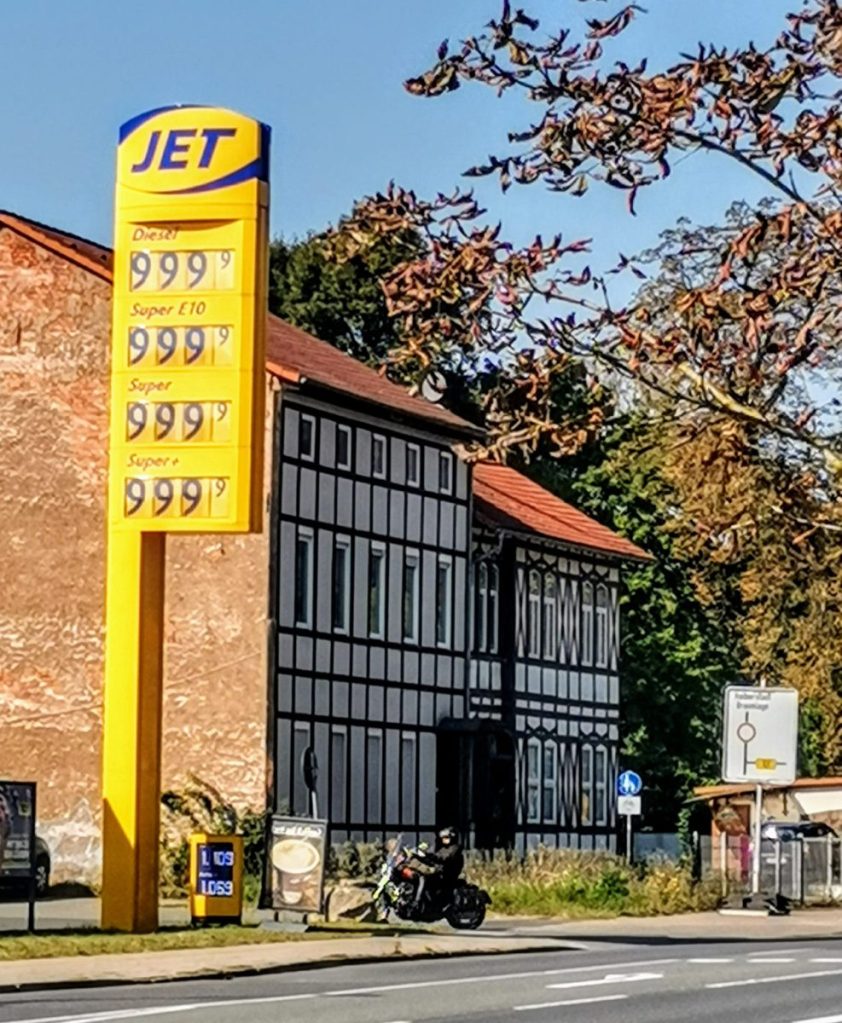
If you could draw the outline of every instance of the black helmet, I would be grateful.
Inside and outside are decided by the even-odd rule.
[[[456,830],[452,827],[448,826],[441,829],[438,833],[438,837],[443,844],[456,842],[457,836]]]

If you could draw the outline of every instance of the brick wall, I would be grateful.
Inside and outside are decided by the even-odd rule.
[[[5,228],[0,228],[0,653],[0,776],[39,783],[39,830],[52,849],[55,878],[96,878],[99,872],[100,754],[103,642],[108,360],[111,286],[97,276]],[[194,773],[238,805],[264,806],[266,777],[266,615],[268,540],[266,534],[246,537],[186,537],[169,539],[166,619],[164,787],[179,787]]]

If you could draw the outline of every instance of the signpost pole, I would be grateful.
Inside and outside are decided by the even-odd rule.
[[[630,866],[633,861],[633,839],[632,816],[633,815],[629,814],[626,817],[626,856],[627,862]]]
[[[106,605],[106,662],[103,747],[103,858],[102,925],[105,929],[139,932],[155,931],[158,921],[158,847],[160,808],[160,772],[165,534],[112,529],[109,536]]]
[[[762,783],[758,782],[755,789],[755,812],[754,845],[752,867],[752,878],[751,895],[760,895],[761,879],[761,838],[763,795]],[[766,688],[766,676],[761,676],[759,685],[762,690]]]
[[[35,906],[37,894],[36,881],[37,858],[36,841],[37,785],[33,783],[30,810],[30,825],[29,842],[30,862],[28,898],[28,931],[31,933],[35,931]]]

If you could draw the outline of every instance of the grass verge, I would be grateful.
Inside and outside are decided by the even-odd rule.
[[[0,936],[0,962],[15,960],[69,956],[91,956],[105,954],[212,948],[252,944],[264,944],[354,937],[387,936],[400,933],[393,928],[383,927],[325,926],[299,933],[288,933],[263,930],[256,926],[240,926],[233,925],[202,928],[164,928],[151,934],[135,935],[89,929],[50,931],[33,934],[17,933]]]

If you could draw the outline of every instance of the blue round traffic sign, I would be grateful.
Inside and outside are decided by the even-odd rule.
[[[640,775],[633,771],[629,770],[623,772],[618,776],[617,785],[618,794],[622,796],[636,796],[641,792],[643,785]]]

